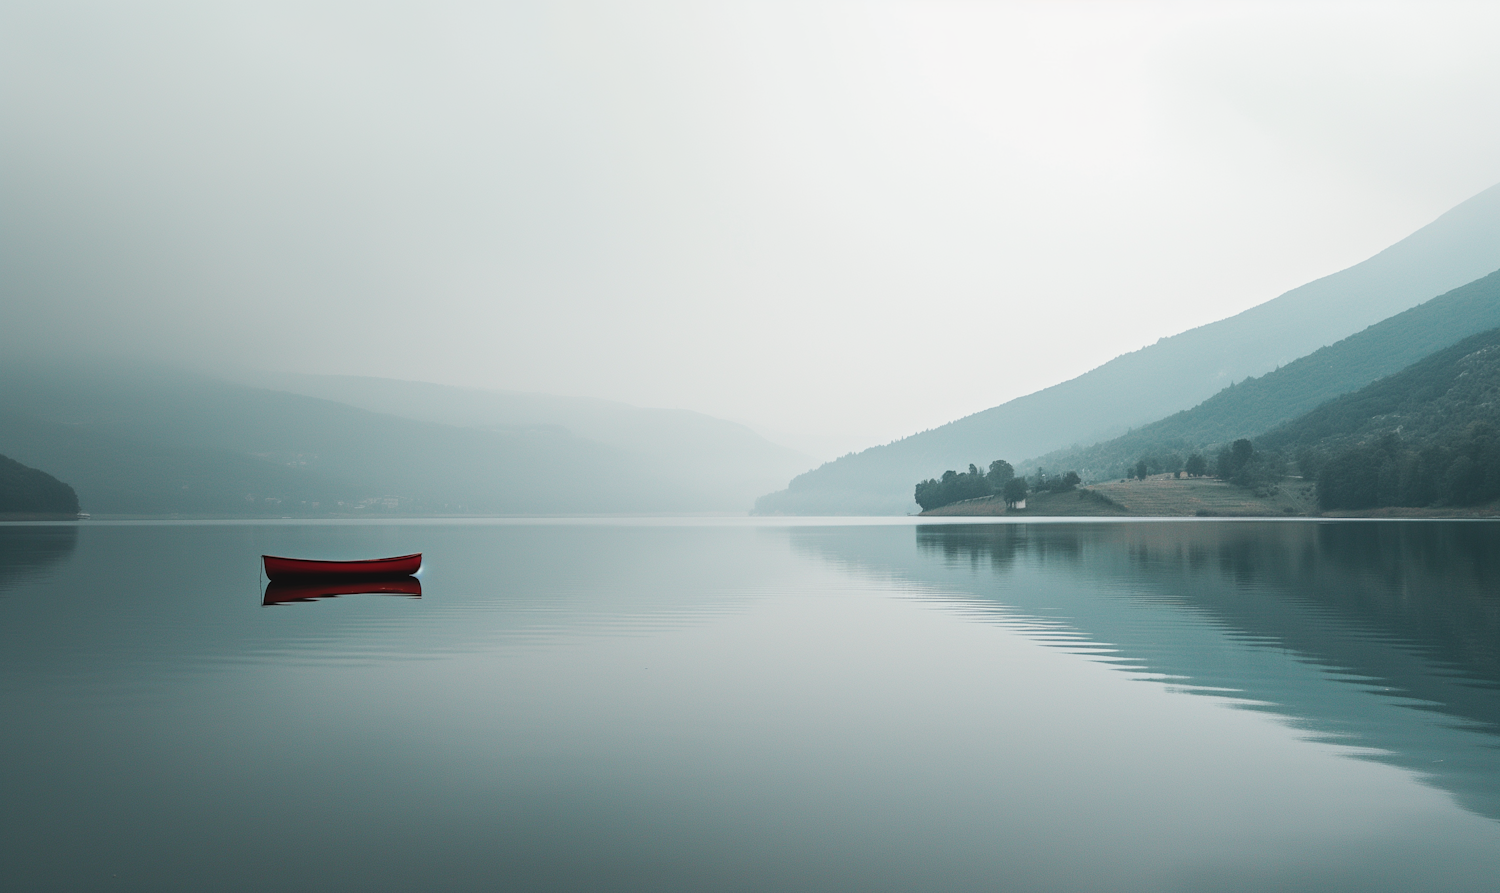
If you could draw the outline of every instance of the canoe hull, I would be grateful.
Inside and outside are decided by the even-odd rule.
[[[422,561],[421,552],[402,556],[352,561],[325,561],[289,558],[266,555],[262,556],[267,578],[274,581],[279,580],[311,579],[403,577],[413,575],[420,569]]]

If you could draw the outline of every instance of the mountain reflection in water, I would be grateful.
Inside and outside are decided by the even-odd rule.
[[[72,554],[77,545],[77,527],[71,524],[34,525],[8,525],[0,539],[0,594],[20,583],[41,577]]]
[[[1407,768],[1478,814],[1500,820],[1500,525],[1486,522],[1203,522],[918,526],[915,550],[871,548],[850,554],[854,540],[823,537],[815,530],[793,532],[803,546],[835,559],[938,589],[955,607],[985,615],[1055,645],[1089,652],[1143,678],[1163,680],[1182,690],[1229,698],[1238,706],[1277,713],[1310,736],[1353,746],[1357,755]]]

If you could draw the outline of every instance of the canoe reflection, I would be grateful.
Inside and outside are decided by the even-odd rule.
[[[421,598],[421,582],[412,576],[400,578],[334,581],[301,580],[293,581],[273,581],[268,584],[263,597],[263,607],[296,602],[307,602],[340,596],[360,594],[399,595],[414,598]]]

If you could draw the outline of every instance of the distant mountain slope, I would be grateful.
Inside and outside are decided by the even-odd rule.
[[[787,489],[759,499],[756,511],[798,514],[831,513],[896,513],[914,510],[912,483],[940,471],[998,457],[1018,458],[1038,456],[1075,444],[1095,443],[1200,403],[1230,383],[1263,374],[1424,301],[1500,269],[1500,185],[1467,200],[1427,226],[1358,265],[1300,287],[1231,318],[1166,338],[1151,346],[1117,358],[1077,378],[911,437],[844,457],[794,479]]]
[[[383,495],[376,488],[340,487],[314,473],[230,451],[175,447],[126,437],[85,422],[61,423],[9,410],[0,410],[0,448],[29,462],[47,464],[76,483],[81,507],[94,514],[256,516],[307,515],[337,508],[338,500],[347,500],[352,508],[362,497]]]
[[[735,505],[748,509],[756,497],[817,464],[811,457],[769,441],[743,425],[686,410],[644,408],[598,399],[476,389],[380,378],[263,372],[247,377],[248,383],[421,421],[496,431],[550,427],[563,429],[575,436],[629,452],[651,473],[699,483],[705,488],[731,494]]]
[[[79,510],[78,498],[72,487],[43,471],[22,464],[4,455],[0,455],[0,517],[14,514],[75,516]]]
[[[1500,275],[1499,271],[1399,314],[1267,374],[1232,385],[1197,406],[1090,448],[1062,450],[1022,463],[1022,469],[1078,470],[1087,480],[1122,476],[1126,467],[1145,455],[1175,452],[1183,456],[1207,446],[1261,434],[1341,394],[1348,393],[1395,372],[1466,337],[1500,326]]]
[[[1325,508],[1365,508],[1382,505],[1421,506],[1435,504],[1465,505],[1500,498],[1500,332],[1498,328],[1465,339],[1368,386],[1335,399],[1256,439],[1257,447],[1296,455],[1305,472],[1317,469],[1319,499]]]
[[[150,369],[62,369],[8,368],[0,394],[0,451],[31,464],[43,464],[74,483],[85,511],[113,514],[313,515],[334,512],[593,513],[731,511],[748,508],[745,493],[661,468],[629,450],[580,438],[554,425],[487,430],[411,420],[309,397]]]

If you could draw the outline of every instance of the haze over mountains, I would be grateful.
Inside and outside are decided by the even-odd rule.
[[[812,457],[770,442],[743,425],[688,410],[643,408],[601,399],[475,389],[382,378],[266,372],[248,374],[247,383],[429,423],[501,432],[515,429],[560,428],[575,436],[634,454],[644,470],[654,475],[700,481],[748,506],[757,495],[816,464]]]
[[[97,514],[149,515],[512,514],[745,511],[756,494],[812,461],[768,442],[744,427],[694,414],[528,395],[505,395],[371,379],[314,382],[317,386],[363,396],[386,413],[325,399],[147,367],[30,366],[4,369],[7,388],[0,395],[0,454],[51,473],[76,488],[83,510]],[[563,426],[567,420],[611,440],[607,443]]]
[[[1077,378],[919,434],[841,458],[793,479],[788,488],[758,499],[757,512],[797,514],[887,514],[913,511],[913,483],[945,470],[996,457],[1035,457],[1066,447],[1100,441],[1198,404],[1233,382],[1266,373],[1409,308],[1500,269],[1500,188],[1498,184],[1462,203],[1423,228],[1360,264],[1310,283],[1228,319],[1165,338],[1148,347],[1117,358]],[[1065,330],[1015,336],[995,349],[1046,350],[1046,339],[1066,337]]]

